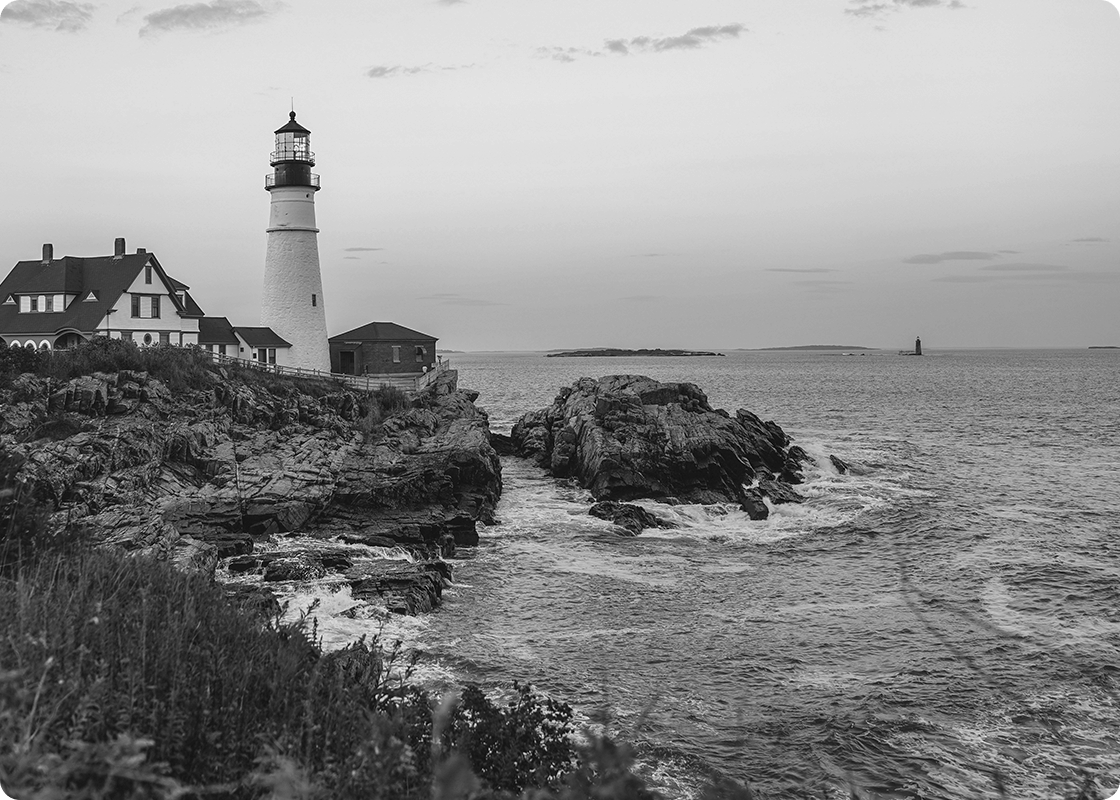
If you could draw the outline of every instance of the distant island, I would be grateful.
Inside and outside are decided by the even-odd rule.
[[[704,351],[696,351],[677,349],[643,349],[605,348],[592,348],[557,352],[546,354],[546,357],[614,357],[628,356],[649,357],[669,357],[724,356],[723,353]]]
[[[757,348],[760,351],[789,351],[793,350],[810,351],[845,351],[858,350],[871,351],[879,348],[872,348],[857,346],[833,345],[805,345],[803,346],[791,346],[779,347]]]
[[[1088,350],[1089,349],[1120,349],[1120,346],[1114,345],[1109,346],[1089,346]]]

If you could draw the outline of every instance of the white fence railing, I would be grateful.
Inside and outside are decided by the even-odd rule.
[[[372,391],[386,385],[410,392],[417,392],[429,385],[441,374],[450,368],[450,361],[441,358],[428,372],[413,374],[353,375],[272,364],[267,364],[251,359],[242,359],[218,353],[210,353],[215,362],[234,364],[270,373],[315,380],[330,381],[346,384],[352,388],[367,391]]]

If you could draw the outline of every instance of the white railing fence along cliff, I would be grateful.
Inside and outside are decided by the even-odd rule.
[[[358,390],[372,391],[386,385],[410,392],[417,392],[429,385],[441,374],[450,368],[450,362],[442,358],[426,372],[414,375],[379,374],[352,375],[263,363],[252,359],[243,359],[218,353],[210,353],[212,359],[218,363],[233,364],[275,374],[317,380],[339,382]]]

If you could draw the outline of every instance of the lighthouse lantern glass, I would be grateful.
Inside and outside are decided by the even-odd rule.
[[[310,143],[308,135],[292,132],[277,133],[276,140],[276,151],[275,156],[277,161],[298,160],[306,161],[311,159]]]

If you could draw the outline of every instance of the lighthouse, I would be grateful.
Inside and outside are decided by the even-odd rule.
[[[275,131],[275,148],[269,161],[275,171],[266,177],[265,186],[270,195],[270,213],[264,274],[261,322],[291,344],[288,366],[330,372],[330,361],[321,273],[319,263],[314,198],[320,187],[319,175],[311,172],[316,160],[310,148],[310,131],[296,121],[296,114],[292,110],[288,123]]]

